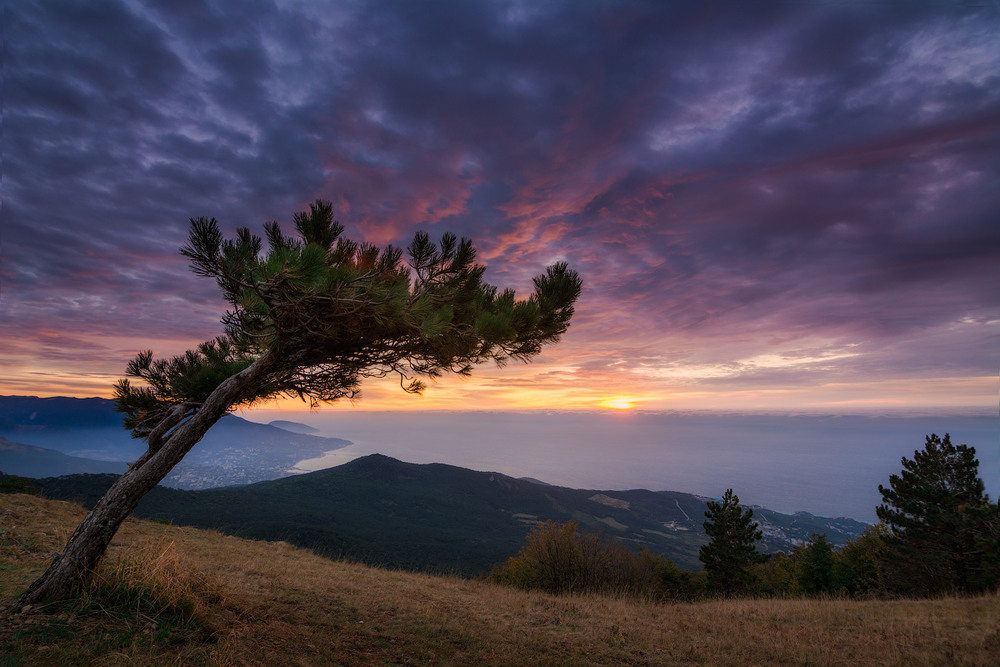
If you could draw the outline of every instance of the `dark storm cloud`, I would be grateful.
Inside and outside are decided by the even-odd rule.
[[[687,343],[671,344],[671,335],[717,341],[750,334],[868,344],[899,370],[919,366],[920,346],[892,355],[893,343],[966,320],[988,323],[962,335],[963,350],[940,362],[958,374],[995,369],[989,322],[999,307],[1000,212],[1000,16],[993,5],[880,3],[427,2],[136,2],[51,2],[7,8],[5,53],[3,311],[26,335],[59,327],[87,337],[108,328],[131,335],[203,339],[218,330],[215,287],[190,275],[178,255],[189,217],[216,216],[227,230],[289,216],[318,196],[332,200],[351,233],[379,243],[404,243],[417,228],[458,232],[476,239],[495,281],[523,286],[549,261],[567,259],[584,274],[588,286],[574,331],[582,371],[630,360],[698,357]],[[948,349],[935,337],[934,355]]]

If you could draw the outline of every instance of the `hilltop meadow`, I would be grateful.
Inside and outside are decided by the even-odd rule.
[[[678,665],[816,664],[833,665],[991,665],[1000,653],[1000,602],[997,595],[919,600],[781,599],[710,600],[691,603],[656,603],[594,595],[556,595],[505,588],[482,581],[387,570],[323,558],[284,543],[251,541],[193,528],[129,519],[117,536],[94,581],[70,601],[11,616],[9,607],[64,543],[85,512],[79,505],[22,494],[0,494],[0,665],[96,664],[101,665],[259,665],[396,664],[577,665],[581,664]]]

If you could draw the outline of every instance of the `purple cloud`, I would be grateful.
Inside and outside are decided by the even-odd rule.
[[[898,377],[969,377],[995,374],[1000,274],[1000,120],[1000,15],[995,7],[956,3],[911,5],[617,3],[397,2],[296,3],[180,2],[49,3],[8,8],[5,53],[4,207],[0,354],[17,360],[20,372],[49,366],[56,349],[89,351],[102,336],[192,345],[218,332],[219,303],[213,285],[192,276],[177,253],[191,216],[216,216],[227,230],[285,220],[317,197],[331,199],[351,234],[374,242],[404,244],[415,230],[452,231],[475,239],[494,281],[525,288],[546,263],[565,259],[582,272],[588,284],[573,331],[553,358],[580,376],[686,377],[702,367],[714,385]]]

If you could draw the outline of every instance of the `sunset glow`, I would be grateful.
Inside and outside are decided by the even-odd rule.
[[[568,333],[529,364],[476,367],[470,378],[441,377],[419,397],[401,392],[398,378],[365,382],[360,399],[321,410],[751,410],[860,411],[959,408],[996,413],[1000,330],[1000,160],[1000,10],[989,3],[573,3],[256,2],[251,19],[240,3],[222,0],[193,13],[186,3],[84,3],[69,13],[49,3],[13,3],[5,15],[3,258],[0,265],[0,394],[108,396],[129,360],[142,349],[175,356],[221,333],[225,307],[214,282],[196,277],[179,254],[192,216],[216,217],[227,237],[243,226],[260,235],[270,219],[292,233],[292,216],[317,198],[330,200],[350,239],[405,248],[417,230],[472,238],[490,283],[526,296],[547,264],[564,260],[584,278],[584,290]],[[281,398],[270,407],[302,409],[301,401]],[[225,43],[206,47],[205,34],[226,35]]]

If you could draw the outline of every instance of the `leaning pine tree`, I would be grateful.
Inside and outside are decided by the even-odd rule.
[[[417,233],[408,249],[408,262],[396,247],[380,248],[342,238],[343,226],[334,221],[330,203],[318,201],[293,218],[300,238],[285,237],[276,222],[265,224],[267,251],[261,238],[241,228],[234,240],[224,240],[215,219],[193,219],[188,242],[181,250],[197,275],[214,278],[231,308],[222,319],[225,334],[170,360],[154,360],[152,352],[143,352],[128,364],[127,375],[143,381],[139,387],[125,378],[116,385],[116,405],[135,438],[145,438],[148,448],[96,504],[46,571],[19,599],[20,607],[71,595],[94,569],[117,530],[145,494],[155,487],[220,418],[235,408],[280,396],[297,396],[313,405],[357,396],[361,379],[397,375],[404,391],[418,394],[423,387],[420,377],[438,377],[447,371],[468,376],[475,365],[488,362],[528,361],[567,330],[582,284],[578,274],[559,262],[534,279],[534,294],[519,301],[512,290],[500,291],[483,281],[485,266],[475,263],[476,252],[470,241],[447,234],[435,245],[425,233]]]

